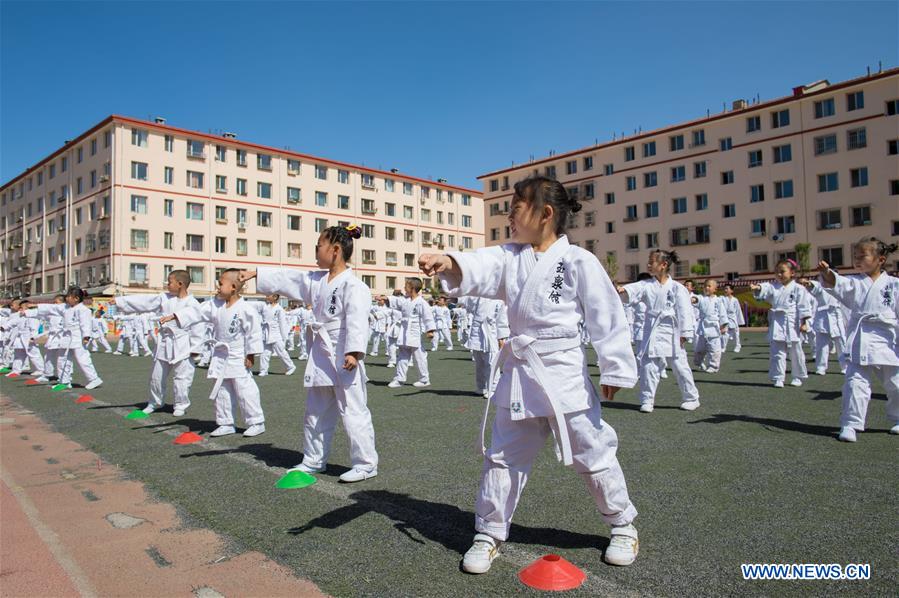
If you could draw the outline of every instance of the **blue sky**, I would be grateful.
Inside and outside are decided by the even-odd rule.
[[[203,131],[235,131],[241,139],[385,169],[395,167],[409,174],[480,188],[476,176],[555,151],[571,150],[640,127],[645,130],[715,112],[735,98],[786,96],[793,86],[823,78],[838,81],[864,74],[866,65],[897,66],[897,2],[547,2],[346,2],[314,3],[292,2],[4,2],[0,6],[0,182],[10,179],[69,139],[113,112],[140,118],[162,115],[173,125]]]

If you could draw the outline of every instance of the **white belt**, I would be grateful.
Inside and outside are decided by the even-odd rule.
[[[542,360],[541,355],[580,347],[580,336],[540,339],[522,334],[509,337],[497,355],[491,369],[491,382],[496,371],[501,370],[507,360],[512,359],[527,363],[536,377],[538,383],[545,392],[556,421],[557,433],[556,440],[561,453],[563,464],[568,465],[573,463],[566,422],[548,374]],[[510,414],[513,420],[524,419],[522,387],[517,370],[512,369]],[[486,455],[485,437],[489,406],[488,401],[483,418],[481,434],[481,452]]]
[[[163,359],[170,363],[175,359],[175,353],[176,349],[175,342],[175,335],[174,330],[170,327],[163,326],[159,330],[160,339],[157,348],[157,353],[162,355]]]
[[[216,380],[209,398],[211,400],[215,400],[223,382],[228,358],[230,354],[230,347],[228,343],[223,342],[212,339],[204,341],[203,345],[209,345],[211,350],[211,355],[209,367],[209,372]],[[220,352],[224,348],[224,356]]]
[[[326,351],[328,355],[334,356],[334,347],[329,333],[343,328],[343,322],[337,320],[327,323],[313,322],[309,326],[313,333],[313,340],[316,335],[321,339]]]

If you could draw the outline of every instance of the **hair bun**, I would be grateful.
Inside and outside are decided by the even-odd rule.
[[[360,227],[354,224],[344,228],[352,239],[357,239],[362,236],[362,232]]]
[[[573,214],[577,213],[582,209],[582,205],[578,200],[574,199],[572,199],[570,203],[570,212]]]

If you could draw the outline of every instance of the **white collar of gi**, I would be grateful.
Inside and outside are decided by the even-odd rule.
[[[570,246],[567,236],[563,234],[543,253],[542,257],[538,262],[533,248],[530,244],[526,245],[521,253],[528,275],[527,280],[511,308],[520,319],[528,313],[531,302],[535,300],[539,294],[537,286],[543,283],[546,275],[555,265],[556,261],[566,253]]]

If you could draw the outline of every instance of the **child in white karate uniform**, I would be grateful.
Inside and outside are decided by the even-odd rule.
[[[259,390],[251,371],[255,356],[263,351],[261,320],[258,309],[247,302],[239,295],[243,287],[238,269],[226,269],[219,276],[217,296],[198,306],[187,306],[174,313],[160,318],[160,324],[177,321],[177,325],[186,330],[198,323],[211,323],[213,327],[213,338],[207,342],[212,348],[207,378],[216,380],[210,398],[215,401],[215,415],[218,426],[209,436],[218,437],[236,433],[233,410],[235,405],[239,406],[247,426],[242,436],[252,437],[265,433],[264,414],[261,404]]]
[[[369,320],[370,320],[371,344],[370,356],[378,356],[379,350],[382,340],[385,340],[387,330],[388,320],[390,316],[390,310],[385,305],[385,300],[379,296],[375,303],[370,309],[370,313]],[[385,351],[387,350],[385,341]]]
[[[304,271],[270,267],[242,273],[242,280],[256,278],[259,292],[276,292],[311,303],[315,319],[310,331],[310,348],[304,378],[307,394],[303,434],[303,461],[292,469],[315,474],[326,469],[338,417],[342,420],[350,445],[351,469],[338,477],[343,483],[359,482],[377,475],[378,458],[371,415],[367,405],[367,377],[363,360],[368,342],[369,329],[368,318],[371,307],[371,290],[354,273],[346,263],[352,258],[354,239],[361,237],[361,227],[332,226],[322,232],[316,245],[316,261],[319,271]]]
[[[446,346],[448,351],[453,351],[453,344],[450,331],[451,325],[451,315],[449,309],[446,304],[446,297],[439,297],[432,308],[432,312],[436,327],[434,336],[432,338],[432,346],[431,351],[437,351],[441,340]]]
[[[281,297],[277,293],[267,295],[264,302],[253,302],[259,310],[262,318],[263,352],[260,358],[259,376],[267,376],[269,372],[269,367],[272,354],[276,354],[286,366],[285,376],[290,376],[295,372],[296,368],[286,348],[286,339],[290,331],[286,315],[279,302]]]
[[[466,297],[462,299],[468,313],[472,314],[473,318],[465,347],[471,351],[475,365],[475,382],[477,392],[486,398],[490,398],[496,386],[496,372],[492,371],[493,362],[501,347],[510,334],[507,311],[502,301],[480,297]]]
[[[694,366],[708,373],[717,373],[720,368],[723,349],[723,340],[726,336],[728,322],[725,304],[722,297],[717,296],[717,282],[710,279],[705,282],[703,296],[694,298],[693,302],[699,314],[696,325],[698,331],[696,344],[694,346]]]
[[[409,366],[413,358],[421,376],[412,386],[418,387],[425,387],[430,386],[428,363],[428,357],[422,346],[421,334],[426,331],[428,338],[432,338],[436,325],[432,316],[432,311],[420,294],[422,287],[422,281],[418,278],[408,278],[405,284],[406,297],[395,295],[387,298],[388,304],[401,312],[401,328],[398,343],[399,348],[395,377],[387,386],[391,388],[399,388],[405,383]]]
[[[628,497],[625,479],[616,456],[618,440],[612,427],[601,419],[600,400],[588,374],[586,355],[580,343],[579,322],[584,321],[601,364],[602,397],[611,400],[619,388],[633,386],[638,378],[625,312],[613,285],[594,254],[570,244],[563,230],[570,213],[580,210],[580,203],[569,198],[561,183],[541,176],[517,182],[509,216],[513,243],[446,255],[422,255],[418,262],[426,275],[439,274],[445,292],[458,296],[479,296],[507,301],[511,334],[496,360],[502,373],[491,401],[496,407],[490,450],[486,450],[477,502],[474,543],[463,558],[462,569],[470,573],[485,573],[508,535],[512,518],[534,460],[550,435],[555,436],[564,464],[572,464],[586,484],[603,519],[611,526],[611,541],[604,556],[610,564],[630,565],[638,553],[638,533],[632,522],[638,513]]]
[[[861,274],[843,276],[830,269],[824,260],[818,264],[820,283],[851,311],[845,348],[847,370],[842,391],[842,408],[839,439],[846,442],[856,442],[856,433],[864,431],[873,378],[878,378],[887,392],[886,413],[892,425],[890,433],[899,435],[899,280],[883,271],[887,257],[898,249],[897,244],[887,244],[874,237],[867,237],[854,246],[854,266]]]
[[[92,335],[90,345],[90,350],[94,352],[98,351],[100,347],[104,348],[104,353],[111,353],[112,349],[106,337],[108,332],[108,325],[101,311],[97,310],[94,315],[92,323]]]
[[[386,296],[382,296],[388,316],[388,321],[386,333],[387,341],[387,352],[388,360],[387,367],[395,368],[397,360],[399,340],[402,330],[402,312],[399,310],[390,306],[389,301]]]
[[[194,378],[195,366],[191,354],[197,352],[201,339],[197,333],[199,326],[181,328],[175,324],[160,324],[160,338],[157,343],[149,383],[149,401],[143,411],[148,414],[162,408],[165,403],[166,385],[171,374],[175,417],[182,417],[190,405],[189,393]],[[125,314],[172,314],[189,307],[199,308],[200,304],[189,292],[190,276],[187,270],[174,270],[168,275],[166,292],[150,295],[121,296],[110,299],[109,303]]]
[[[733,285],[728,283],[724,285],[724,294],[723,299],[727,315],[727,333],[723,338],[722,352],[725,352],[730,341],[734,342],[733,353],[740,353],[741,349],[741,343],[739,327],[745,325],[745,320],[740,302],[734,295],[733,289]]]
[[[32,305],[26,300],[17,299],[12,302],[11,307],[13,311],[6,325],[9,332],[9,340],[12,344],[13,350],[13,357],[11,371],[5,375],[9,377],[17,377],[27,370],[35,376],[43,375],[44,365],[44,360],[36,341],[39,334],[40,324],[35,312],[28,313],[28,309]]]
[[[671,367],[681,393],[681,410],[693,411],[700,406],[699,395],[687,357],[685,344],[694,338],[695,323],[693,318],[694,310],[689,292],[685,286],[670,277],[671,266],[677,264],[679,259],[675,251],[654,250],[650,253],[647,266],[651,279],[618,287],[622,302],[631,304],[644,303],[646,308],[641,343],[637,351],[637,359],[640,365],[640,379],[639,396],[641,404],[640,411],[644,413],[653,413],[656,392],[666,367]]]
[[[808,330],[808,322],[812,314],[807,291],[794,281],[797,264],[791,260],[782,260],[775,266],[775,283],[754,284],[750,287],[757,299],[770,303],[768,339],[770,350],[769,378],[778,389],[784,387],[786,372],[786,359],[789,354],[792,368],[791,386],[800,386],[808,376],[805,361],[805,354],[802,347],[801,334]]]
[[[457,340],[461,345],[465,346],[469,332],[469,321],[467,309],[460,299],[456,303],[456,307],[451,310],[453,322],[455,323],[457,334]]]

